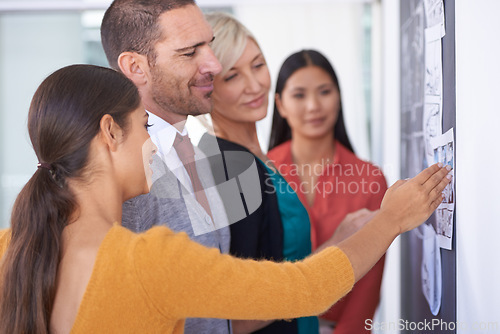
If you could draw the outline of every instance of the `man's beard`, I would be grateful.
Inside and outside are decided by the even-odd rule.
[[[213,102],[210,98],[212,94],[212,91],[207,93],[204,97],[205,101],[192,94],[189,88],[193,85],[189,82],[187,91],[183,91],[179,88],[181,84],[172,80],[168,80],[168,75],[164,75],[161,71],[153,71],[153,86],[152,97],[154,102],[160,106],[163,110],[180,115],[188,116],[189,115],[195,116],[203,114],[210,113],[213,107]]]

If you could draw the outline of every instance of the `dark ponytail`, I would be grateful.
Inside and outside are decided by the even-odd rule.
[[[45,79],[36,92],[31,103],[28,119],[28,128],[33,147],[41,164],[16,199],[11,216],[11,241],[0,263],[0,334],[23,333],[48,333],[50,320],[56,289],[56,276],[60,258],[62,230],[71,222],[78,209],[75,197],[67,185],[67,180],[71,178],[83,178],[88,170],[87,161],[90,142],[98,134],[100,118],[109,113],[121,127],[126,129],[128,114],[140,106],[140,100],[136,87],[125,76],[110,69],[89,65],[74,65],[60,69]]]
[[[0,333],[48,333],[50,314],[55,294],[55,284],[57,269],[60,258],[60,237],[62,230],[74,211],[76,204],[72,195],[67,187],[61,187],[56,184],[48,169],[39,168],[20,193],[13,207],[11,223],[12,232],[11,241],[6,253],[2,268],[2,277],[0,309]]]

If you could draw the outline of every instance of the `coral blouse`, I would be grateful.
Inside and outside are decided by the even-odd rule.
[[[326,241],[332,236],[338,226],[347,214],[363,208],[374,210],[379,208],[387,187],[385,178],[381,170],[372,164],[361,160],[337,141],[335,155],[332,163],[325,163],[317,180],[317,184],[314,189],[315,195],[312,205],[308,204],[304,190],[310,188],[304,188],[299,175],[299,168],[305,168],[294,165],[291,149],[291,141],[287,141],[268,152],[268,156],[298,195],[309,213],[311,222],[311,234],[313,250]],[[320,317],[336,323],[335,334],[356,333],[369,333],[365,328],[365,319],[373,319],[380,297],[380,289],[384,264],[384,257],[355,285],[351,292]],[[305,172],[314,171],[312,167]]]

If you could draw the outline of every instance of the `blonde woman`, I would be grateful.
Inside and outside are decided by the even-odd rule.
[[[237,151],[251,153],[256,161],[259,174],[259,181],[261,189],[262,204],[256,212],[236,223],[230,225],[231,237],[230,254],[247,258],[296,261],[304,258],[311,253],[310,223],[308,213],[293,190],[286,181],[275,169],[260,147],[257,136],[256,122],[266,117],[271,81],[265,58],[255,38],[250,31],[230,14],[218,12],[205,15],[213,30],[215,38],[211,47],[222,66],[222,71],[214,78],[212,121],[219,146],[225,157],[230,156],[230,151]],[[281,320],[273,322],[241,322],[233,321],[233,329],[235,333],[245,333],[259,330],[258,333],[317,333],[319,329],[317,317]],[[213,171],[236,169],[237,161],[225,158],[225,164],[215,163],[211,166]],[[203,144],[213,142],[206,137],[201,140],[200,149],[206,149]]]

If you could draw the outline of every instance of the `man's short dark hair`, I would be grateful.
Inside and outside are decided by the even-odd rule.
[[[154,65],[156,58],[154,47],[157,42],[164,38],[158,24],[158,19],[162,13],[189,5],[196,5],[195,0],[115,0],[106,11],[101,26],[101,38],[103,47],[110,66],[116,70],[120,70],[117,61],[120,54],[127,51],[134,52],[141,54],[146,55],[149,63]]]

